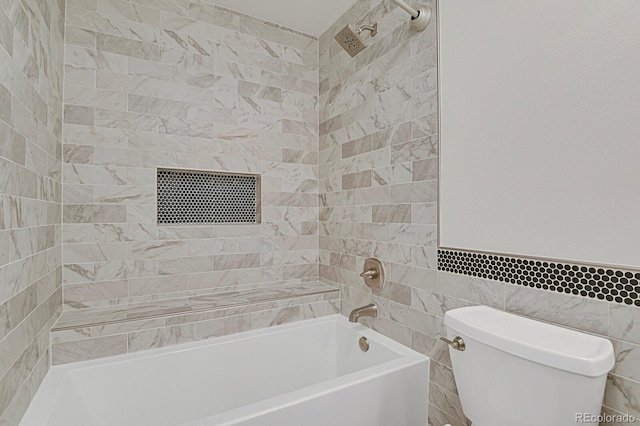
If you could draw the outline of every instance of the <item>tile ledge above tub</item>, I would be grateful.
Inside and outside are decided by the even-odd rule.
[[[189,343],[236,333],[339,313],[339,289],[319,282],[305,282],[274,287],[177,298],[159,301],[95,308],[64,312],[51,331],[51,365],[57,365],[112,356]]]
[[[68,330],[74,330],[86,328],[161,318],[174,317],[214,311],[222,311],[232,308],[282,301],[318,295],[324,295],[325,301],[338,297],[339,289],[324,283],[316,282],[306,283],[292,284],[274,287],[186,297],[125,305],[119,305],[111,307],[90,308],[79,310],[64,311],[51,330],[52,333]]]

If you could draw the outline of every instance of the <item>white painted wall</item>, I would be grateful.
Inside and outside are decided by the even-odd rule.
[[[633,0],[602,1],[598,0],[448,0],[440,2],[441,154],[440,246],[640,267],[640,2]]]

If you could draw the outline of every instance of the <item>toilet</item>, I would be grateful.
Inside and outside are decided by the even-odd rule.
[[[444,323],[446,327],[453,370],[464,414],[471,420],[473,426],[553,426],[598,425],[595,416],[600,416],[607,374],[613,368],[615,361],[612,343],[605,339],[507,313],[484,306],[475,306],[455,309],[446,312]]]

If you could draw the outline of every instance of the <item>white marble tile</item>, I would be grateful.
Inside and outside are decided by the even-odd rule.
[[[480,304],[504,310],[505,308],[505,292],[506,284],[494,281],[485,280],[478,278],[438,271],[437,293],[447,296],[453,297],[464,300],[474,304]]]
[[[419,289],[411,289],[411,307],[439,317],[444,317],[445,312],[452,309],[468,306],[468,302],[464,300],[446,296],[436,293]]]
[[[106,357],[116,355],[127,353],[127,339],[126,335],[112,336],[74,341],[53,344],[51,349],[52,351],[52,365],[58,365],[73,362]]]
[[[621,305],[611,304],[609,307],[609,336],[618,339],[640,344],[640,308]]]
[[[195,341],[195,324],[185,324],[154,329],[145,330],[128,333],[128,352],[135,352],[164,347]]]
[[[301,310],[300,306],[293,306],[280,309],[256,312],[252,313],[252,323],[254,328],[270,327],[284,324],[301,320],[302,318]]]
[[[127,297],[129,288],[127,280],[117,280],[115,281],[101,281],[89,283],[69,284],[65,286],[64,295],[64,304],[76,307],[82,307],[84,302],[88,301],[107,300]]]
[[[512,312],[542,320],[602,335],[608,335],[608,303],[576,296],[564,295],[521,286],[507,285],[506,290],[506,310]]]
[[[414,309],[408,306],[391,301],[385,298],[381,298],[374,296],[374,301],[378,306],[380,315],[400,324],[410,329],[429,336],[435,337],[439,337],[442,326],[443,319],[423,310]]]
[[[405,265],[392,264],[388,266],[388,279],[392,282],[408,286],[428,290],[435,290],[437,283],[437,271],[413,267]]]
[[[140,241],[132,242],[128,244],[129,259],[152,259],[165,258],[184,257],[187,255],[186,244],[184,241]]]
[[[317,318],[325,316],[339,313],[339,300],[329,300],[325,301],[312,303],[305,305],[301,305],[301,315],[302,319],[308,319]]]
[[[407,346],[411,345],[410,344],[411,338],[411,329],[399,323],[389,319],[383,318],[379,318],[374,321],[372,328],[382,334]],[[346,312],[341,312],[344,314]]]
[[[238,275],[241,271],[233,270],[228,270],[226,271],[205,272],[199,273],[191,273],[187,276],[188,284],[190,290],[195,290],[210,289],[236,287],[239,283]],[[261,279],[256,282],[262,282]]]
[[[619,376],[631,379],[636,381],[640,381],[640,346],[636,344],[626,342],[613,339],[610,339],[613,345],[616,356],[616,364],[612,372]]]
[[[624,378],[616,375],[610,374],[608,377],[604,400],[604,405],[623,413],[627,413],[640,419],[640,383],[635,381]]]
[[[458,395],[445,389],[437,384],[430,382],[429,402],[436,407],[457,419],[458,421],[466,424],[467,420],[462,409],[462,406]]]
[[[49,343],[48,329],[62,307],[61,286],[61,185],[62,151],[61,130],[64,113],[68,112],[68,121],[93,122],[92,110],[72,107],[65,111],[62,102],[64,64],[63,13],[59,8],[60,2],[43,5],[17,2],[3,2],[0,6],[0,79],[0,136],[3,141],[0,150],[0,247],[0,344],[0,374],[3,378],[0,395],[0,421],[7,424],[17,424],[48,368],[47,347]]]
[[[199,340],[222,336],[252,329],[252,317],[250,313],[246,315],[240,315],[200,322],[196,324],[196,339]]]
[[[106,16],[114,16],[126,19],[132,21],[142,22],[152,25],[160,25],[160,15],[159,10],[137,5],[121,0],[98,0],[97,11]]]
[[[100,243],[96,244],[67,244],[62,251],[66,262],[71,263],[82,263],[95,262],[114,261],[125,260],[127,257],[127,248],[125,243]]]
[[[86,48],[77,46],[67,45],[65,49],[65,63],[70,66],[81,67],[97,70],[109,71],[126,74],[128,71],[128,63],[126,57],[119,55]]]
[[[186,275],[169,275],[169,276],[142,278],[133,278],[129,279],[129,295],[133,296],[150,295],[154,295],[162,293],[173,293],[187,290],[188,287]]]

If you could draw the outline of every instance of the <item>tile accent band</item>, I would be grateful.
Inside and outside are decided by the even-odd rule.
[[[498,281],[573,295],[640,307],[640,272],[585,264],[577,264],[537,259],[467,251],[438,249],[438,270]]]

